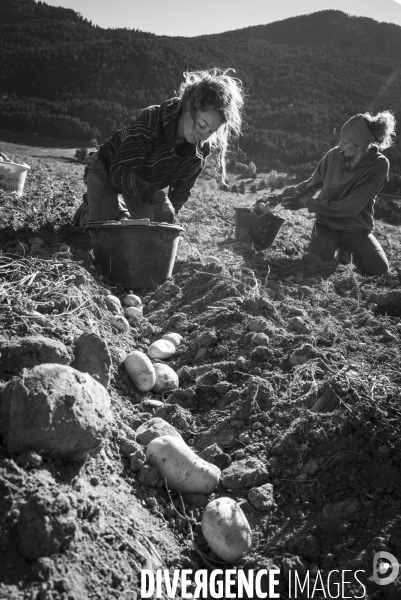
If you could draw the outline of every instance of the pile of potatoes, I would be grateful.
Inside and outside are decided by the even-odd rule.
[[[72,258],[71,248],[65,244],[55,244],[51,246],[47,246],[43,238],[37,237],[32,237],[27,241],[23,242],[19,240],[12,240],[5,245],[3,249],[6,254],[12,254],[23,257],[28,256],[39,257],[47,253],[57,254],[57,258]]]
[[[159,362],[153,363],[151,358],[159,358],[154,355],[154,348],[165,347],[165,343],[172,345],[163,338],[150,345],[148,352],[149,356],[140,351],[135,350],[127,355],[124,362],[125,369],[139,391],[143,392],[152,391],[156,393],[164,393],[179,388],[179,381],[177,373],[170,367],[167,364]],[[172,354],[164,355],[164,359],[170,357],[175,351],[175,346]]]
[[[182,341],[182,336],[177,333],[168,333],[150,345],[148,351],[148,355],[136,350],[127,355],[124,362],[124,366],[129,376],[139,391],[144,392],[164,393],[179,388],[178,376],[173,369],[163,362],[153,362],[153,360],[164,360],[174,355],[177,347]],[[143,306],[140,297],[133,294],[129,294],[123,297],[121,303],[118,297],[109,294],[104,297],[108,308],[113,314],[110,319],[110,325],[121,332],[127,332],[131,326],[137,325],[139,319],[143,318]],[[125,317],[122,313],[124,307]]]
[[[113,328],[122,333],[129,331],[130,325],[135,326],[137,323],[138,319],[143,318],[143,307],[141,299],[139,296],[132,294],[128,294],[122,298],[122,302],[118,297],[111,294],[105,295],[105,302],[108,308],[113,315],[110,319],[110,323]]]

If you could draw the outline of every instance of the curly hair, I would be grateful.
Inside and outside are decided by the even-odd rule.
[[[369,112],[362,114],[369,129],[376,140],[375,146],[376,144],[379,149],[385,149],[389,147],[393,144],[393,137],[395,134],[396,121],[393,115],[390,111],[384,111],[373,115]]]
[[[227,74],[234,69],[223,70],[216,68],[210,70],[190,71],[184,73],[185,80],[180,86],[178,94],[181,100],[178,109],[190,113],[194,120],[197,109],[203,112],[211,108],[220,112],[223,119],[223,124],[208,140],[211,146],[219,148],[218,162],[221,172],[222,181],[225,182],[226,170],[226,155],[230,139],[240,136],[242,121],[242,112],[244,101],[244,94],[241,81]]]

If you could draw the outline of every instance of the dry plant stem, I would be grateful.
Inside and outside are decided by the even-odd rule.
[[[259,392],[259,388],[260,386],[258,385],[254,395],[251,402],[251,410],[259,410],[260,412],[260,408],[256,400]]]
[[[193,544],[195,550],[201,558],[202,558],[206,565],[213,569],[214,569],[214,566],[210,563],[207,560],[204,554],[199,549],[196,545],[194,539],[194,537],[192,527],[188,516],[185,509],[185,505],[182,496],[180,492],[178,492],[183,512],[187,520],[187,523],[190,537]],[[223,561],[215,560],[214,562],[221,564],[227,564]]]
[[[111,525],[110,524],[111,529],[113,529],[124,543],[129,547],[138,560],[143,561],[143,557],[129,541],[125,539],[123,535],[115,526]]]
[[[353,255],[351,255],[351,261],[349,265],[349,268],[351,276],[353,280],[354,285],[356,289],[357,297],[357,307],[360,308],[360,292],[358,283],[355,276],[354,270]]]
[[[81,309],[90,302],[90,299],[86,299],[81,305],[76,308],[66,312],[55,315],[53,316],[60,317],[70,315],[80,310]]]
[[[111,525],[111,529],[113,529],[124,543],[128,546],[135,556],[138,561],[143,565],[144,558],[136,549],[122,534],[115,526]],[[141,536],[144,542],[148,545],[148,551],[150,546],[151,552],[154,552],[157,557],[160,561],[164,568],[166,566],[163,560],[161,559],[160,555],[156,549],[147,538],[138,531],[137,531]],[[162,598],[165,600],[169,597],[163,592]],[[126,593],[130,590],[126,590],[122,593]]]
[[[195,254],[196,252],[199,256],[202,264],[204,264],[204,259],[201,253],[197,247],[192,244],[187,236],[182,232],[181,234],[182,236],[186,241],[189,245],[192,251],[194,251],[195,248]]]
[[[204,563],[209,569],[214,570],[215,566],[210,563],[200,549],[196,546],[193,533],[191,524],[185,510],[185,506],[180,491],[179,493],[180,501],[183,509],[184,515],[183,515],[178,511],[173,502],[167,482],[167,478],[164,478],[164,484],[172,506],[173,506],[175,511],[179,517],[185,520],[187,525],[190,540],[196,553],[197,553]],[[215,562],[220,562],[219,560]]]

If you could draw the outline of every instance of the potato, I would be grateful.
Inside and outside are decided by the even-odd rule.
[[[32,244],[30,248],[30,251],[33,252],[40,250],[40,251],[42,250],[42,246],[38,244],[34,243],[36,244]]]
[[[248,328],[249,330],[257,333],[266,331],[267,330],[269,325],[266,319],[260,317],[256,317],[258,318],[251,319],[248,324]]]
[[[205,508],[202,520],[202,531],[205,538],[213,552],[222,560],[233,563],[239,560],[252,546],[252,534],[251,529],[245,515],[240,507],[233,499],[226,497],[221,497],[209,503]]]
[[[166,435],[154,439],[148,444],[146,452],[146,459],[148,464],[156,468],[163,479],[166,478],[169,487],[174,490],[178,490],[183,493],[190,493],[209,494],[218,484],[220,479],[221,473],[220,469],[214,465],[202,459],[182,440],[174,436]]]
[[[119,314],[121,311],[121,305],[120,301],[117,296],[112,295],[108,295],[104,297],[105,303],[109,311],[113,313],[114,314]]]
[[[156,393],[161,393],[173,390],[179,388],[179,380],[178,376],[174,370],[166,364],[160,363],[156,363],[153,365],[156,373],[156,381],[152,391]]]
[[[218,265],[222,265],[222,262],[217,258],[213,256],[206,256],[204,257],[203,257],[202,261],[201,261],[204,265],[213,263]]]
[[[149,346],[148,353],[149,357],[153,359],[165,359],[171,357],[175,352],[175,347],[173,343],[165,339],[161,339],[156,341]]]
[[[128,319],[132,317],[133,316],[141,318],[143,317],[143,312],[142,307],[132,307],[132,306],[125,309],[125,312]]]
[[[128,321],[130,325],[134,328],[138,327],[141,322],[143,319],[143,317],[135,316],[137,315],[133,315],[129,317]]]
[[[125,332],[129,331],[130,327],[128,322],[123,316],[119,315],[114,315],[110,318],[110,322],[111,326],[121,332]]]
[[[14,248],[14,252],[15,254],[24,255],[28,253],[29,252],[29,248],[27,244],[20,242],[18,242],[16,246]]]
[[[133,351],[127,355],[124,362],[124,366],[129,376],[132,380],[139,391],[149,391],[154,387],[156,380],[156,375],[154,367],[150,360],[143,352],[137,351]]]
[[[177,333],[168,333],[164,335],[163,334],[162,338],[172,343],[176,348],[179,346],[183,339],[181,335]]]
[[[121,302],[124,307],[138,307],[142,305],[142,302],[140,297],[136,295],[132,294],[128,294],[122,298]]]
[[[43,246],[45,246],[45,242],[42,238],[38,237],[34,237],[30,239],[29,242],[31,245],[36,244],[42,247]]]

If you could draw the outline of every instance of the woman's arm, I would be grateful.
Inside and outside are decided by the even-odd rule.
[[[289,197],[294,198],[306,195],[312,195],[318,190],[322,187],[325,173],[327,169],[327,161],[328,163],[327,154],[321,160],[317,166],[312,176],[308,179],[296,185],[285,189],[283,193],[283,197]]]
[[[309,212],[313,212],[321,216],[334,217],[352,217],[359,213],[376,195],[388,179],[389,163],[383,156],[384,160],[380,160],[373,164],[370,170],[365,173],[356,183],[351,193],[344,198],[338,201],[333,200],[309,199],[307,204]]]
[[[181,209],[185,202],[187,202],[191,195],[191,190],[195,184],[195,183],[203,168],[204,164],[197,162],[188,174],[182,175],[171,187],[170,185],[168,196],[174,207],[177,211]]]

